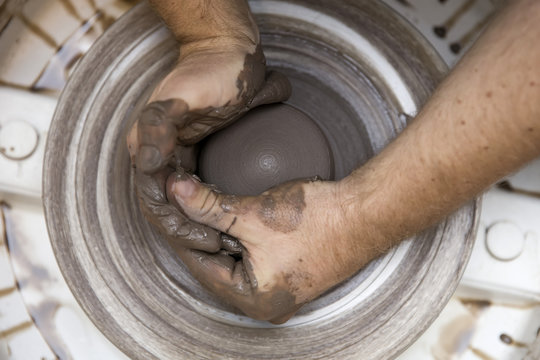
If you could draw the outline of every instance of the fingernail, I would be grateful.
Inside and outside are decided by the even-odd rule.
[[[175,196],[176,200],[180,203],[184,203],[184,199],[189,199],[195,194],[196,190],[196,185],[193,179],[188,175],[184,173],[177,175],[175,183],[173,189]]]
[[[159,150],[154,146],[145,145],[140,148],[139,153],[137,157],[138,161],[137,167],[146,173],[153,173],[160,169],[163,164],[163,159]]]
[[[187,222],[184,222],[177,230],[177,236],[184,237],[188,236],[191,233],[192,229],[191,224]]]

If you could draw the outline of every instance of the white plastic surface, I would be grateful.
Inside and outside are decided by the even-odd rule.
[[[42,165],[47,131],[55,109],[57,98],[48,96],[36,94],[26,91],[0,86],[0,138],[0,191],[40,197],[41,193]]]
[[[36,129],[29,122],[22,120],[15,120],[4,123],[0,127],[0,154],[12,160],[23,160],[31,156],[37,147],[39,139],[39,135]]]
[[[501,261],[512,261],[521,255],[524,249],[525,243],[525,235],[519,227],[513,223],[508,221],[500,221],[490,226],[486,231],[486,247],[489,253],[494,258]]]

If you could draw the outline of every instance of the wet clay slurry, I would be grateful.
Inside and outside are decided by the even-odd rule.
[[[202,144],[199,160],[199,174],[203,181],[214,184],[224,193],[239,195],[257,195],[270,188],[291,180],[318,176],[325,180],[334,180],[334,160],[327,139],[321,130],[307,115],[291,106],[284,104],[275,104],[260,107],[251,111],[234,124],[212,135]]]
[[[256,51],[252,54],[247,54],[244,62],[244,66],[236,81],[236,85],[238,89],[238,93],[237,98],[240,102],[249,104],[253,99],[256,94],[256,90],[264,83],[266,70],[266,60],[263,53],[262,48],[259,43],[256,48]]]

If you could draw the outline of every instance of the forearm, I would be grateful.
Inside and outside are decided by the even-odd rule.
[[[251,44],[254,49],[259,40],[259,34],[246,0],[150,0],[151,4],[161,17],[178,40],[184,45],[205,42],[215,43],[224,42],[228,43]]]
[[[375,158],[340,183],[340,192],[352,248],[360,255],[366,248],[381,250],[394,245],[402,239],[420,231],[437,222],[504,175],[517,169],[540,154],[540,48],[537,43],[540,38],[540,2],[533,0],[514,2],[501,13],[478,42],[446,79],[416,118],[399,137]],[[354,242],[358,238],[372,239],[370,244]]]

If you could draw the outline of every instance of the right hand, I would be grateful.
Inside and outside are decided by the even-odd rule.
[[[353,274],[383,252],[382,241],[375,231],[364,232],[365,227],[358,223],[354,225],[355,232],[351,232],[351,224],[346,221],[342,206],[343,183],[312,179],[291,181],[266,191],[258,196],[236,196],[219,193],[185,173],[171,174],[167,182],[168,199],[190,218],[234,236],[239,242],[240,254],[227,251],[212,253],[181,248],[178,254],[197,280],[219,297],[253,318],[278,323],[286,322],[305,303],[312,300]],[[356,236],[356,230],[362,234],[372,236]]]

